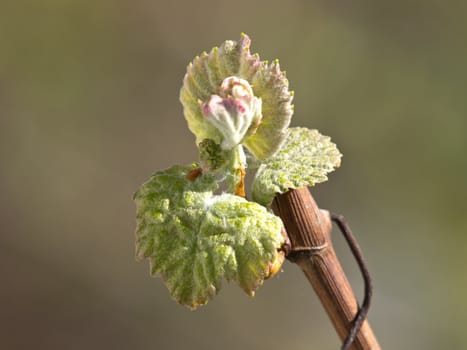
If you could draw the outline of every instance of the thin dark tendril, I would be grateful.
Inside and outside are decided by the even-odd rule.
[[[352,323],[352,326],[340,350],[348,350],[355,339],[368,313],[372,296],[372,282],[370,274],[357,241],[347,223],[342,215],[331,213],[331,218],[338,226],[346,240],[350,248],[352,253],[356,260],[362,274],[364,281],[364,297],[362,305],[359,309]]]

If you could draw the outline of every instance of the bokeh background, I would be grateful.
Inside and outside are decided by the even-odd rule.
[[[252,49],[266,59],[279,58],[295,93],[295,114],[292,125],[315,128],[332,137],[344,155],[342,167],[330,176],[330,180],[311,190],[321,207],[345,214],[358,237],[373,275],[376,291],[369,319],[384,349],[467,349],[467,215],[467,136],[467,6],[465,1],[328,1],[290,0],[246,1],[69,0],[5,1],[0,4],[0,349],[338,349],[339,342],[315,295],[296,266],[286,263],[280,276],[266,283],[251,300],[235,284],[226,285],[214,300],[194,313],[172,301],[160,279],[148,277],[148,264],[134,262],[135,208],[130,196],[152,171],[197,160],[194,138],[187,130],[178,96],[186,65],[197,54],[245,32],[253,38]],[[334,234],[336,247],[358,296],[362,293],[361,278],[340,235]]]

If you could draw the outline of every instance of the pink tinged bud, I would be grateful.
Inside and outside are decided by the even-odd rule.
[[[250,84],[245,80],[234,77],[227,77],[222,83],[220,89],[220,95],[212,95],[209,101],[206,103],[201,102],[201,109],[204,116],[208,121],[220,131],[223,137],[221,145],[222,149],[231,149],[241,143],[247,132],[252,124],[253,120],[257,121],[261,119],[261,99],[254,96]]]

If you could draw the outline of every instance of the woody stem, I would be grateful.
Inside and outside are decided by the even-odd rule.
[[[272,206],[275,213],[281,217],[290,240],[291,252],[287,258],[298,265],[304,273],[318,296],[340,338],[344,341],[353,327],[355,317],[359,310],[357,302],[349,282],[342,268],[333,248],[330,234],[332,226],[330,212],[319,209],[307,188],[297,189],[276,196]],[[365,320],[349,349],[356,350],[377,350],[381,349],[368,321]]]

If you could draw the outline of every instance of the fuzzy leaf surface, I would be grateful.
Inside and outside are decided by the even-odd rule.
[[[208,175],[199,176],[193,181],[187,179],[187,175],[198,166],[193,164],[191,167],[176,166],[163,171],[156,172],[135,194],[137,209],[136,254],[138,259],[149,258],[151,275],[160,275],[164,280],[172,296],[176,301],[193,309],[204,304],[217,293],[221,286],[222,279],[235,280],[246,293],[252,296],[259,285],[270,275],[272,266],[276,265],[281,256],[278,252],[284,241],[281,220],[258,204],[230,194],[212,195],[217,186],[215,179]]]
[[[334,143],[332,143],[329,137],[321,135],[318,131],[299,127],[300,128],[289,128],[286,140],[279,151],[260,166],[253,181],[253,199],[257,202],[265,206],[270,205],[276,195],[284,193],[290,189],[295,189],[307,186],[313,186],[317,183],[323,182],[327,180],[327,174],[340,166],[341,154]]]
[[[220,145],[225,138],[222,134],[202,113],[202,105],[210,101],[212,95],[220,95],[223,80],[230,77],[242,78],[251,85],[254,95],[262,101],[261,108],[262,119],[253,122],[243,138],[242,142],[256,158],[262,160],[268,158],[278,150],[283,141],[293,113],[292,99],[294,94],[289,91],[289,83],[277,60],[269,64],[265,61],[261,61],[257,54],[251,54],[250,49],[251,40],[247,35],[243,34],[238,42],[229,40],[221,44],[219,48],[215,47],[209,53],[205,52],[196,58],[189,64],[180,93],[180,99],[189,128],[195,135],[197,145],[205,139],[211,139]]]

